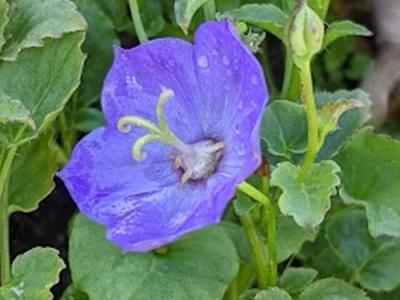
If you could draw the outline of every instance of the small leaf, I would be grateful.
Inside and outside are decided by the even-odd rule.
[[[29,212],[35,210],[38,206],[39,202],[43,199],[53,190],[54,186],[53,178],[58,168],[57,161],[57,154],[54,142],[52,129],[42,134],[35,140],[21,146],[12,167],[9,188],[9,213],[18,211]]]
[[[6,41],[4,36],[4,32],[5,28],[9,21],[8,15],[9,9],[9,5],[7,2],[7,0],[0,0],[0,50],[1,50]]]
[[[227,17],[232,19],[235,21],[241,21],[256,26],[269,32],[273,34],[282,40],[284,39],[284,28],[287,21],[287,16],[284,12],[274,5],[270,4],[247,4],[237,9],[232,10],[223,14],[222,17]]]
[[[350,138],[369,118],[369,109],[371,102],[368,94],[359,89],[349,91],[345,90],[340,90],[333,93],[325,92],[320,92],[316,93],[316,103],[319,108],[323,107],[326,105],[334,105],[334,103],[345,100],[360,102],[362,105],[344,112],[340,117],[338,121],[338,130],[327,135],[324,144],[320,150],[318,156],[318,160],[325,160],[334,157],[340,150],[343,146]]]
[[[20,101],[14,100],[8,96],[4,94],[0,94],[0,123],[15,122],[28,124],[32,129],[35,129],[35,124],[31,117],[29,112]]]
[[[318,274],[316,270],[309,268],[287,268],[282,275],[279,281],[279,286],[291,294],[299,293],[303,290],[314,281]]]
[[[300,295],[299,300],[333,300],[337,299],[344,300],[369,300],[364,291],[360,290],[341,280],[333,278],[327,278],[315,282],[308,286]]]
[[[342,187],[339,192],[345,204],[356,204],[365,207],[367,214],[369,230],[374,237],[381,235],[386,235],[400,237],[400,203],[399,199],[400,191],[400,142],[383,135],[377,135],[365,129],[357,135],[344,149],[337,157],[337,161],[342,169]]]
[[[189,234],[180,240],[168,246],[166,254],[160,255],[153,252],[136,254],[132,253],[124,253],[106,240],[104,231],[100,226],[93,223],[81,216],[77,216],[73,223],[70,244],[70,263],[73,282],[93,300],[114,300],[117,294],[119,300],[136,300],[163,299],[167,298],[174,299],[220,300],[229,284],[237,274],[239,269],[239,259],[233,243],[226,234],[224,229],[218,226],[214,226]]]
[[[254,300],[292,300],[292,297],[285,291],[281,289],[276,287],[273,287],[266,290],[264,290],[256,294],[256,295],[254,298]]]
[[[63,34],[84,30],[87,25],[81,15],[77,12],[76,7],[71,1],[59,0],[13,0],[10,11],[10,21],[5,30],[5,36],[7,40],[1,53],[1,58],[5,60],[12,61],[16,60],[19,52],[24,48],[39,47],[44,46],[44,39],[49,38],[60,38]]]
[[[323,48],[326,48],[338,39],[343,37],[350,36],[362,36],[369,37],[373,35],[372,32],[363,26],[355,23],[351,21],[340,21],[334,22],[330,25],[326,31],[323,44]]]
[[[14,261],[12,265],[12,281],[8,285],[0,287],[0,299],[21,300],[47,300],[54,299],[49,289],[58,282],[60,272],[65,268],[65,264],[58,256],[59,252],[52,248],[48,248],[36,247],[23,254],[18,256]]]
[[[364,288],[375,291],[388,291],[393,289],[400,284],[400,270],[398,266],[400,263],[400,240],[392,238],[384,237],[373,239],[369,234],[365,214],[359,210],[349,212],[340,214],[331,220],[326,227],[325,237],[333,251],[337,259],[344,263],[346,267],[349,271],[352,279],[361,284]]]
[[[328,134],[333,132],[339,129],[338,122],[340,117],[347,111],[354,108],[363,106],[362,102],[354,100],[340,100],[328,103],[320,108],[318,112],[319,132],[319,137],[322,142]]]
[[[306,113],[302,105],[290,101],[282,100],[276,100],[267,106],[263,118],[261,133],[261,138],[268,145],[268,150],[271,154],[289,159],[295,155],[305,153],[307,149],[307,122]]]
[[[283,192],[279,200],[279,205],[281,212],[285,215],[293,216],[297,224],[305,228],[314,228],[322,222],[326,213],[330,207],[330,197],[336,193],[335,187],[340,183],[339,177],[336,175],[340,170],[339,166],[333,161],[322,161],[324,162],[313,164],[305,175],[303,181],[300,180],[301,168],[288,162],[281,163],[272,173],[271,178],[271,185],[280,187]]]
[[[296,222],[290,217],[281,216],[277,218],[277,254],[278,262],[282,262],[288,259],[292,255],[297,254],[300,250],[303,244],[307,241],[314,241],[318,233],[318,230],[306,229],[298,226]]]
[[[36,125],[36,130],[30,130],[26,126],[18,124],[7,124],[5,129],[12,134],[12,139],[21,143],[35,137],[46,128],[47,125],[54,120],[57,115],[62,109],[79,83],[84,57],[80,49],[84,36],[82,32],[68,34],[59,39],[45,39],[43,47],[26,49],[19,54],[17,62],[4,62],[0,63],[0,90],[14,99],[19,99],[30,112],[30,114]]]
[[[197,10],[209,0],[175,0],[175,4],[174,8],[175,12],[175,15],[177,23],[186,34],[187,32],[189,27],[192,19]]]

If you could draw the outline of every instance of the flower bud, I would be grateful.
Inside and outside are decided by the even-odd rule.
[[[319,52],[322,48],[324,33],[324,27],[323,22],[315,12],[307,5],[307,1],[302,0],[299,5],[299,6],[289,20],[288,24],[286,41],[288,47],[292,53],[296,65],[301,65],[310,61],[315,54]]]

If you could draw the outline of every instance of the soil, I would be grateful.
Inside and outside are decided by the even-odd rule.
[[[56,187],[50,195],[45,200],[41,202],[39,209],[31,213],[17,213],[13,214],[10,220],[10,244],[12,260],[18,255],[23,253],[34,247],[40,246],[57,248],[60,252],[60,255],[66,264],[68,263],[67,254],[68,256],[68,224],[72,216],[77,210],[62,182],[56,177]],[[56,299],[60,298],[63,292],[71,282],[69,272],[66,268],[61,274],[60,282],[52,290]]]

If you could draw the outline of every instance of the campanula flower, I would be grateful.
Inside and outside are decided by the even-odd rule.
[[[232,25],[227,21],[204,23],[197,31],[194,38],[194,45],[182,40],[173,38],[156,39],[129,50],[116,48],[114,61],[105,81],[102,93],[102,109],[107,121],[106,126],[95,130],[80,141],[75,148],[71,159],[60,175],[81,212],[89,218],[106,227],[108,240],[126,251],[144,252],[165,245],[194,230],[219,222],[225,208],[235,192],[235,187],[253,173],[260,163],[260,150],[259,127],[263,110],[268,94],[260,65],[241,41]]]

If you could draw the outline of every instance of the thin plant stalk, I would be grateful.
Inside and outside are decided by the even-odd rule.
[[[267,231],[268,239],[268,247],[269,259],[268,263],[269,267],[269,279],[268,286],[275,286],[277,283],[277,253],[276,248],[277,244],[276,233],[276,217],[275,210],[270,200],[266,194],[264,194],[254,187],[246,182],[243,182],[236,188],[241,192],[247,195],[256,201],[262,204],[264,211],[266,215]]]
[[[139,6],[137,0],[128,0],[129,6],[131,13],[136,33],[140,43],[144,43],[144,42],[148,41],[148,38],[144,28],[142,20],[140,14]]]

